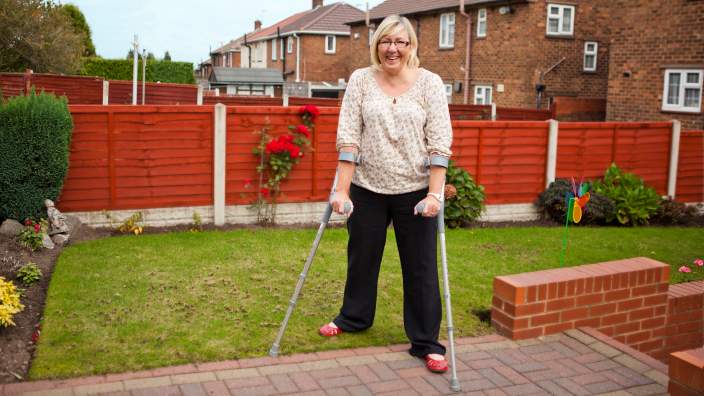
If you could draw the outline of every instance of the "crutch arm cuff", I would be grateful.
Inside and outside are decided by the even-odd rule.
[[[360,161],[360,154],[351,152],[344,151],[340,151],[338,157],[338,161],[348,162],[353,163],[356,165],[358,165]]]
[[[444,156],[436,154],[431,154],[430,157],[430,166],[437,166],[445,168],[448,168],[449,164],[449,157]]]

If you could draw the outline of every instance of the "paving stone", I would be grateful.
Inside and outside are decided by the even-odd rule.
[[[585,385],[589,384],[602,382],[607,381],[607,377],[606,377],[600,373],[591,373],[589,374],[584,374],[572,377],[570,379],[577,384],[581,385]]]
[[[469,369],[471,370],[462,371],[457,373],[458,378],[460,381],[465,380],[476,380],[481,379],[484,377],[477,371],[473,370]]]
[[[542,370],[524,373],[525,376],[529,381],[534,383],[551,379],[559,378],[551,368],[546,370]]]
[[[577,373],[588,373],[592,372],[592,370],[583,365],[580,364],[576,362],[572,359],[571,358],[567,358],[565,359],[561,359],[556,362],[563,366],[567,367]]]
[[[202,384],[203,387],[207,395],[212,396],[229,396],[231,395],[224,381],[215,381],[213,382],[207,382]]]
[[[172,385],[170,386],[165,386],[149,388],[144,388],[130,390],[133,396],[182,396],[178,386]]]
[[[607,357],[612,358],[617,356],[621,354],[621,352],[614,348],[602,342],[599,341],[589,345],[590,348],[603,355]]]
[[[588,353],[576,357],[572,359],[579,363],[582,364],[592,363],[606,360],[607,358],[600,354],[592,351]]]
[[[555,378],[559,378],[581,374],[585,372],[578,371],[567,365],[566,365],[559,361],[547,361],[542,363],[549,368],[554,375],[553,379]],[[529,373],[526,373],[527,377]]]
[[[501,388],[501,390],[509,395],[519,395],[524,396],[531,395],[548,394],[544,390],[534,384],[525,384],[521,385],[516,385],[509,387]]]
[[[484,351],[489,350],[501,349],[516,348],[519,346],[516,343],[512,341],[507,340],[503,341],[493,342],[487,343],[477,344],[477,348]]]
[[[488,389],[483,391],[483,394],[487,396],[508,396],[505,392],[500,389],[493,388],[495,389]]]
[[[275,374],[267,376],[271,383],[276,389],[279,393],[290,393],[297,392],[299,389],[291,378],[286,374]]]
[[[406,379],[406,381],[412,389],[416,390],[416,391],[425,396],[433,396],[441,394],[431,385],[423,378],[419,377],[411,378]]]
[[[291,379],[301,391],[310,391],[320,389],[318,382],[307,372],[301,372],[299,373],[292,373],[288,375]]]
[[[355,385],[357,386],[346,387],[347,391],[349,392],[351,396],[373,396],[373,393],[364,385]]]
[[[560,353],[561,352],[556,351],[553,351],[549,352],[544,352],[536,354],[532,356],[531,356],[533,360],[540,362],[550,361],[562,358],[565,356]]]
[[[352,375],[337,377],[331,378],[333,377],[328,377],[324,379],[319,379],[318,381],[322,389],[331,389],[337,387],[343,387],[361,384],[359,380],[356,376]]]
[[[325,394],[329,396],[349,396],[350,394],[347,390],[347,389],[340,387],[336,387],[338,388],[333,388],[325,390]]]
[[[565,337],[559,342],[581,355],[584,354],[590,353],[593,351],[588,346],[581,342],[575,339],[567,337]]]
[[[652,379],[642,374],[636,372],[629,368],[625,367],[619,367],[613,370],[615,372],[628,378],[632,380],[639,385],[644,385],[652,383],[653,381]]]
[[[522,352],[530,356],[540,353],[552,352],[553,350],[550,346],[545,343],[539,343],[539,344],[521,347],[517,348]]]
[[[267,377],[251,377],[253,378],[230,379],[225,381],[226,386],[230,389],[233,390],[245,388],[260,387],[271,385]]]
[[[171,376],[171,380],[172,384],[176,385],[183,384],[196,383],[214,381],[217,379],[214,373],[210,372],[201,372],[203,373],[180,374]]]
[[[410,360],[415,359],[414,357],[405,352],[389,352],[391,353],[386,353],[375,356],[377,360],[382,362],[386,362],[404,360]]]
[[[580,396],[584,396],[593,394],[591,392],[575,382],[568,378],[560,378],[553,381],[565,389],[569,389],[569,391],[575,395]]]
[[[246,368],[244,369],[238,369],[215,371],[216,378],[220,380],[234,379],[255,377],[261,375],[256,368]]]
[[[594,337],[592,337],[577,329],[572,329],[565,331],[564,334],[572,338],[577,340],[583,344],[588,345],[593,343],[597,341]]]
[[[589,363],[585,364],[586,367],[593,371],[599,372],[607,370],[611,370],[621,366],[613,360],[608,359],[606,360],[600,361],[592,363]]]
[[[339,367],[334,370],[315,370],[308,373],[317,380],[332,378],[335,378],[354,375],[347,367]]]
[[[647,365],[640,362],[629,355],[624,354],[614,358],[613,360],[639,373],[643,373],[652,369],[651,367]]]
[[[362,383],[366,384],[380,381],[380,378],[372,371],[368,365],[361,365],[359,366],[352,366],[348,367],[351,372],[359,378]]]
[[[409,368],[418,367],[424,367],[424,363],[418,358],[411,360],[403,360],[387,362],[385,364],[390,368],[394,370]]]
[[[503,363],[496,359],[492,358],[490,359],[485,359],[472,361],[468,361],[467,364],[470,367],[474,369],[478,369],[492,367],[502,366],[504,364]]]
[[[295,364],[285,364],[268,366],[258,367],[257,369],[261,375],[283,374],[302,371],[299,364],[293,363]]]
[[[206,396],[207,394],[203,388],[200,383],[193,383],[191,384],[184,384],[179,386],[180,391],[183,396]]]
[[[618,390],[620,391],[617,391],[605,393],[600,394],[599,396],[631,396],[631,394],[630,393],[623,390]]]
[[[645,372],[644,375],[649,378],[662,385],[667,386],[669,382],[669,377],[665,374],[661,372],[658,370],[652,369],[652,370]]]
[[[321,360],[319,361],[315,361],[300,363],[299,364],[301,371],[310,371],[328,369],[339,367],[339,363],[335,360]]]
[[[388,392],[395,391],[403,391],[409,389],[411,389],[406,381],[402,380],[393,380],[391,381],[386,381],[373,383],[367,385],[370,390],[374,393]]]
[[[630,388],[627,390],[631,395],[638,396],[661,395],[667,395],[667,388],[659,384],[649,384],[651,385],[646,385],[635,387]]]
[[[232,396],[263,396],[274,395],[277,393],[275,388],[271,385],[267,385],[265,386],[251,387],[247,388],[235,389],[231,390]]]
[[[414,377],[423,376],[428,374],[428,370],[424,367],[413,367],[415,368],[410,368],[397,370],[397,372],[398,376],[405,379]]]
[[[519,372],[524,373],[532,371],[543,370],[547,368],[544,364],[536,362],[527,362],[529,363],[524,363],[515,365],[511,365],[513,369]]]
[[[620,385],[612,381],[603,381],[605,382],[600,382],[583,385],[586,389],[595,394],[605,393],[621,389]]]
[[[66,388],[64,389],[53,389],[33,391],[29,392],[23,393],[24,396],[73,396],[74,394],[72,388]],[[4,395],[6,393],[2,393],[2,388],[0,388],[0,395]]]
[[[326,396],[326,394],[324,391],[320,390],[316,390],[315,391],[311,391],[303,392],[296,395],[298,396]]]
[[[376,358],[371,355],[367,355],[363,356],[359,356],[340,358],[336,359],[340,365],[345,366],[349,366],[362,365],[369,364],[377,362]]]
[[[479,374],[488,379],[498,387],[502,387],[514,385],[513,383],[493,369],[491,368],[481,369],[477,370]]]
[[[399,378],[395,371],[391,370],[387,364],[383,363],[375,363],[368,366],[379,378],[379,379],[383,381],[387,381]]]
[[[468,345],[456,345],[455,348],[455,352],[456,354],[468,352],[473,352],[478,350],[478,349],[475,345],[471,344],[466,344]]]
[[[610,380],[618,384],[623,388],[634,387],[632,386],[642,385],[642,383],[639,383],[633,379],[623,375],[615,371],[605,371],[601,373],[601,374]]]
[[[497,386],[488,379],[479,379],[475,380],[461,381],[460,384],[462,392],[467,392],[487,389],[491,389]]]
[[[129,390],[147,388],[152,388],[162,386],[166,386],[171,385],[171,381],[170,377],[166,376],[164,377],[146,378],[142,379],[130,380],[123,381],[125,390]]]
[[[499,360],[503,363],[507,365],[511,365],[525,363],[531,361],[531,358],[522,352],[518,350],[495,350],[490,352],[495,358]]]
[[[73,392],[76,396],[89,395],[126,390],[123,382],[114,382],[98,384],[84,385],[78,386],[73,388]]]
[[[555,343],[550,343],[548,344],[553,350],[558,352],[565,358],[569,358],[573,357],[578,356],[578,353],[561,342],[553,342]]]
[[[524,384],[528,383],[529,381],[526,377],[509,367],[505,366],[501,366],[495,367],[493,369],[517,385]]]
[[[542,341],[536,338],[532,338],[532,339],[519,340],[515,341],[518,346],[520,347],[524,346],[528,346],[542,344]]]
[[[493,356],[486,352],[480,351],[476,351],[474,352],[470,352],[466,353],[456,354],[456,359],[464,361],[462,362],[468,363],[472,361],[493,358],[491,357]]]
[[[536,383],[539,386],[550,394],[552,395],[559,396],[565,395],[568,396],[573,394],[564,388],[560,386],[554,382],[549,380],[543,380],[545,381],[540,381]]]

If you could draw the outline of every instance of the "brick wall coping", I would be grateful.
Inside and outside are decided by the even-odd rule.
[[[540,291],[530,289],[534,286],[543,286],[549,284],[570,284],[566,295],[575,295],[575,285],[571,284],[578,280],[590,278],[610,278],[614,275],[622,275],[626,282],[623,287],[634,281],[630,277],[637,271],[642,271],[641,279],[636,280],[637,284],[651,283],[655,280],[666,281],[669,277],[670,266],[646,257],[636,257],[622,260],[618,260],[575,267],[553,269],[495,277],[494,282],[495,294],[507,301],[516,304],[538,300],[545,300],[545,296],[532,296]],[[506,283],[515,287],[503,287]]]
[[[670,394],[678,396],[681,395],[704,395],[704,347],[683,351],[675,352],[671,354],[669,369],[670,376],[670,380],[668,389]]]
[[[704,280],[700,281],[694,281],[671,285],[668,292],[668,297],[682,297],[694,295],[703,294],[704,292]]]

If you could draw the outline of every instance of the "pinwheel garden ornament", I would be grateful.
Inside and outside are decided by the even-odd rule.
[[[582,220],[583,211],[590,198],[589,187],[590,187],[589,183],[584,183],[580,181],[579,185],[576,184],[574,178],[572,178],[572,191],[566,194],[566,207],[567,209],[565,227],[565,231],[563,243],[563,250],[560,259],[561,267],[564,263],[564,258],[567,250],[568,234],[568,226],[570,222],[578,223]]]

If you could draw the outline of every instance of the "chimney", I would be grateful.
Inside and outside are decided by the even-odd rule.
[[[323,5],[323,0],[312,0],[312,8],[314,9],[318,7],[322,7]]]
[[[254,28],[255,30],[259,30],[261,28],[262,22],[259,20],[255,20],[254,23]]]

